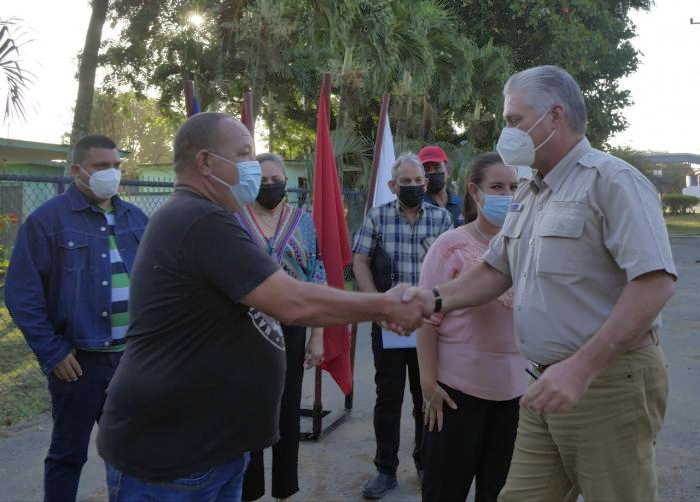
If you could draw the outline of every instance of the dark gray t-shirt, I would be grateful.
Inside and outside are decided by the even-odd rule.
[[[131,321],[126,350],[108,390],[98,435],[98,451],[106,461],[125,473],[147,480],[173,480],[220,465],[248,451],[258,450],[277,442],[279,409],[285,369],[284,340],[278,324],[269,317],[242,304],[240,300],[278,269],[278,265],[252,241],[233,215],[213,203],[186,190],[177,190],[166,204],[151,219],[139,248],[131,275],[130,306]]]

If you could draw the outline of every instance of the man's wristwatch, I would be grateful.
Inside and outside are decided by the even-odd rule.
[[[434,309],[433,313],[440,313],[442,309],[442,298],[439,291],[436,286],[432,290],[432,292],[434,296]]]

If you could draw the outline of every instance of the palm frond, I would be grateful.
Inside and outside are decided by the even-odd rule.
[[[32,80],[30,72],[20,65],[20,44],[17,38],[11,31],[11,27],[16,26],[16,20],[12,19],[6,20],[0,20],[0,80],[4,81],[4,85],[0,85],[0,89],[5,95],[5,102],[3,114],[3,121],[14,115],[26,119],[25,94]]]

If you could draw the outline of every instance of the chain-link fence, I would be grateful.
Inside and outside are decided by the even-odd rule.
[[[4,275],[19,225],[36,209],[51,198],[65,191],[73,179],[62,177],[50,177],[0,174],[0,301],[2,297],[2,287]],[[148,179],[146,180],[122,180],[120,194],[122,199],[136,205],[150,217],[167,199],[173,190],[172,180]],[[343,194],[349,233],[351,238],[362,223],[366,198],[366,194],[357,191],[345,190]],[[310,211],[312,205],[311,194],[305,190],[292,188],[288,190],[288,202],[293,205],[304,207]]]

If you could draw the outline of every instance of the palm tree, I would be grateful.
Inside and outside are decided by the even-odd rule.
[[[0,92],[5,93],[5,105],[3,115],[3,121],[14,115],[25,118],[25,93],[31,81],[29,72],[20,65],[20,44],[12,32],[17,23],[15,19],[0,20],[0,73],[4,78],[0,88]]]
[[[91,0],[92,12],[86,36],[84,48],[81,54],[78,75],[78,92],[71,135],[71,145],[75,145],[81,138],[89,133],[94,92],[94,86],[96,70],[98,63],[98,53],[102,37],[102,30],[105,22],[110,0]]]

